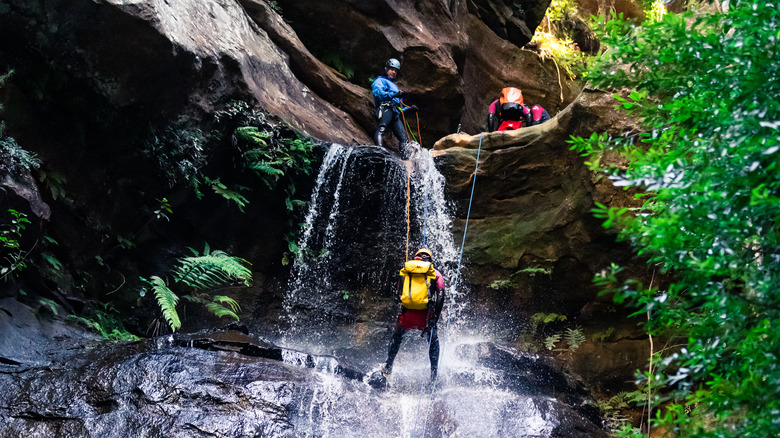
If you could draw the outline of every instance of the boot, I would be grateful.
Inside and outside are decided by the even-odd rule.
[[[383,135],[385,131],[385,127],[383,126],[379,127],[375,133],[374,138],[375,144],[380,147],[383,146]]]
[[[381,368],[380,370],[382,374],[385,378],[389,376],[391,374],[392,370],[392,366],[388,366],[387,364],[384,364]]]

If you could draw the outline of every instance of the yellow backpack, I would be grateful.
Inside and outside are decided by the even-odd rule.
[[[436,276],[435,270],[432,263],[420,260],[410,260],[405,263],[404,268],[400,270],[400,275],[405,278],[401,294],[401,299],[402,305],[408,309],[426,309],[429,301],[429,290],[430,280],[435,280]]]

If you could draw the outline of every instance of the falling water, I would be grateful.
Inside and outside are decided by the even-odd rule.
[[[400,266],[417,248],[427,247],[433,251],[435,265],[447,281],[448,304],[439,324],[442,348],[439,378],[435,383],[428,382],[427,342],[413,331],[406,335],[386,391],[376,391],[364,383],[333,375],[334,358],[309,363],[307,354],[288,353],[285,362],[315,369],[318,383],[313,394],[297,402],[296,436],[312,437],[370,436],[375,437],[473,437],[543,437],[556,436],[556,430],[564,421],[560,402],[550,397],[522,393],[517,386],[517,369],[511,359],[504,369],[484,359],[485,348],[502,358],[501,347],[484,347],[494,341],[487,333],[492,321],[478,319],[468,312],[464,293],[453,288],[459,256],[451,231],[453,210],[445,197],[445,179],[435,167],[430,151],[422,149],[406,163],[381,148],[366,146],[349,148],[333,144],[326,153],[317,177],[284,304],[288,325],[278,342],[290,350],[333,356],[353,364],[360,372],[369,373],[384,360],[391,329],[395,321],[394,286]],[[355,414],[354,403],[369,403],[372,414]],[[446,331],[450,320],[461,322]]]

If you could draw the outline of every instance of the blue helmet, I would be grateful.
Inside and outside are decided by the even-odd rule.
[[[401,70],[401,65],[399,61],[395,58],[391,58],[386,62],[385,67],[386,69],[393,68],[397,70]]]

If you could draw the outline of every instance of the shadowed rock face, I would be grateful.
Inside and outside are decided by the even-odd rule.
[[[558,77],[553,63],[542,63],[535,53],[517,48],[529,41],[549,2],[510,2],[484,0],[464,2],[419,2],[327,1],[305,2],[279,1],[275,10],[262,0],[212,0],[200,2],[127,2],[116,0],[98,3],[89,1],[34,3],[6,0],[0,23],[7,31],[0,39],[0,48],[14,54],[7,61],[11,67],[33,58],[97,91],[117,108],[133,109],[153,120],[165,120],[183,113],[195,116],[211,110],[215,102],[228,96],[250,99],[302,132],[326,140],[349,144],[369,144],[375,125],[369,79],[378,76],[389,56],[401,59],[403,66],[399,84],[411,93],[407,101],[419,105],[422,136],[428,142],[454,131],[459,123],[469,132],[482,129],[487,106],[505,85],[523,87],[528,102],[542,104],[553,114],[574,97],[577,87]],[[322,60],[351,75],[350,80]]]

